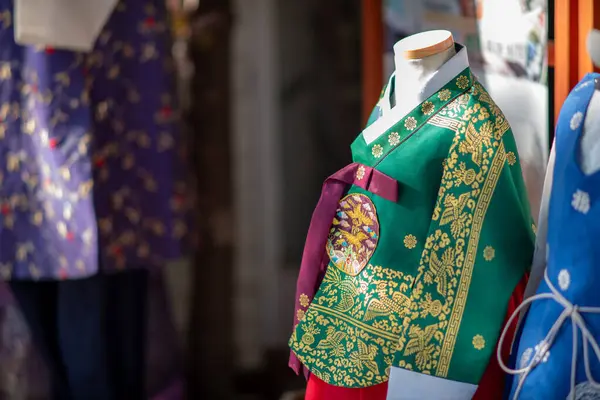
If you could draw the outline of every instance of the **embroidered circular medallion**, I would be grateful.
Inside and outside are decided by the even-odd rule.
[[[352,276],[358,275],[368,263],[376,248],[379,236],[379,225],[374,205],[367,195],[359,194],[351,194],[346,196],[340,201],[339,206],[332,224],[327,244],[327,252],[332,263],[342,271]]]

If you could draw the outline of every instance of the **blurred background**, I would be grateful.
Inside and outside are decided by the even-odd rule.
[[[350,162],[349,145],[359,133],[393,67],[393,43],[409,34],[432,29],[449,29],[457,42],[467,45],[472,68],[506,114],[517,139],[533,214],[536,218],[553,126],[553,64],[548,62],[548,49],[552,44],[554,3],[538,0],[327,0],[166,0],[172,24],[174,68],[182,113],[180,122],[186,136],[197,223],[198,246],[190,257],[169,264],[153,282],[149,297],[148,387],[155,399],[301,399],[304,380],[287,369],[287,341],[291,330],[295,285],[307,227],[324,178]],[[43,375],[43,363],[28,356],[34,352],[24,325],[19,330],[4,331],[5,362],[0,363],[0,388],[6,399],[44,399],[43,379],[30,377]],[[19,320],[18,306],[5,307],[2,319]],[[120,0],[124,3],[144,0]]]

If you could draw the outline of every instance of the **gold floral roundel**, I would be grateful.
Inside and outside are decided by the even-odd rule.
[[[342,271],[352,276],[358,275],[367,265],[376,248],[379,237],[379,225],[374,204],[368,196],[361,194],[350,194],[341,199],[333,221],[327,244],[327,252],[331,262]]]

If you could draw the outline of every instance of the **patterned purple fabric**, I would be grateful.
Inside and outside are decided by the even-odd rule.
[[[165,0],[122,0],[115,9],[98,40],[93,52],[81,53],[16,45],[13,36],[13,0],[0,0],[0,280],[72,279],[94,275],[100,267],[115,271],[132,266],[161,266],[168,260],[182,256],[181,240],[186,234],[187,201],[184,192],[183,157],[178,153],[181,143],[177,122],[174,76]],[[0,282],[0,398],[47,398],[47,372],[33,346],[26,326],[5,285]],[[152,273],[149,291],[149,393],[155,393],[177,379],[178,353],[160,272]]]
[[[174,178],[181,178],[181,156],[175,151],[180,142],[177,124],[169,29],[164,0],[123,0],[118,4],[91,54],[20,46],[14,43],[12,20],[13,0],[0,0],[0,242],[0,279],[66,279],[84,277],[95,274],[100,264],[113,271],[132,266],[164,265],[165,260],[181,256],[180,240],[186,233],[183,185]]]

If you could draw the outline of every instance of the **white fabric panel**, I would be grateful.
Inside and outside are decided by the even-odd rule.
[[[535,244],[535,249],[530,276],[527,287],[525,291],[525,298],[529,297],[535,293],[539,284],[543,278],[544,272],[546,266],[547,248],[547,234],[548,228],[547,224],[549,207],[550,196],[552,188],[553,178],[553,172],[555,161],[555,151],[553,146],[549,158],[540,207],[540,211],[538,219],[536,243]]]
[[[472,384],[455,381],[407,370],[400,368],[392,367],[388,384],[388,389],[387,400],[471,400],[478,386]]]
[[[97,38],[116,5],[117,0],[14,0],[15,13],[14,28],[16,43],[23,45],[30,45],[80,51],[90,51],[93,47]]]

